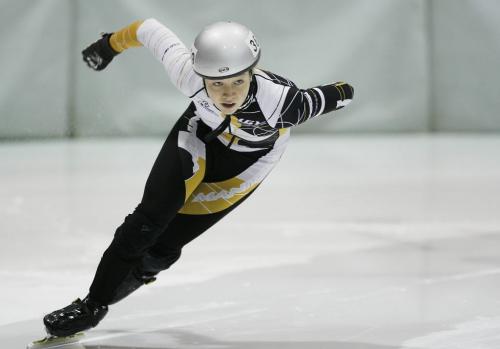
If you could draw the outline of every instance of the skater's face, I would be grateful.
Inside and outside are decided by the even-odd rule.
[[[221,110],[223,114],[232,114],[239,109],[247,97],[250,85],[251,77],[251,72],[248,71],[234,77],[225,79],[205,79],[205,85],[208,94],[219,110]]]

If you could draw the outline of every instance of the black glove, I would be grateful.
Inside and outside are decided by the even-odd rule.
[[[341,96],[341,100],[350,99],[352,100],[354,95],[354,88],[350,85],[348,83],[342,82],[337,82],[333,84],[339,89]]]
[[[107,33],[102,35],[100,39],[93,43],[82,51],[83,59],[87,64],[91,68],[97,71],[103,70],[112,60],[119,52],[114,51],[109,42],[109,38],[111,37],[112,33]]]

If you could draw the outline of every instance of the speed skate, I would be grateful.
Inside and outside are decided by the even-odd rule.
[[[78,345],[85,335],[81,332],[72,335],[63,337],[59,337],[48,335],[44,338],[39,340],[34,341],[27,345],[27,349],[42,349],[54,348],[69,349],[84,348]]]

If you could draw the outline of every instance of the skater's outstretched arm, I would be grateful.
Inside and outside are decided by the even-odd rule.
[[[173,84],[184,94],[189,97],[201,88],[203,85],[202,79],[196,74],[192,68],[191,52],[177,36],[172,31],[156,20],[151,18],[144,21],[136,21],[120,30],[113,33],[104,34],[101,39],[92,44],[82,52],[84,60],[90,68],[99,71],[104,69],[111,61],[114,57],[129,48],[143,46],[149,49],[153,54],[163,65]]]
[[[312,118],[347,106],[352,101],[354,94],[354,89],[350,84],[343,82],[338,82],[319,86],[307,89],[300,89],[288,80],[272,73],[260,70],[256,70],[255,76],[259,87],[257,94],[257,99],[269,125],[279,129],[292,127],[303,123]]]

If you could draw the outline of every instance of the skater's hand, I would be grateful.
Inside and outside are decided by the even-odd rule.
[[[342,91],[341,94],[342,100],[348,99],[352,100],[354,95],[354,89],[350,84],[343,82],[337,82],[333,84],[338,88],[338,89]]]
[[[111,37],[112,33],[107,33],[102,35],[100,39],[93,43],[82,51],[83,59],[90,68],[97,71],[103,70],[112,60],[119,52],[114,51],[109,42],[109,38]]]

